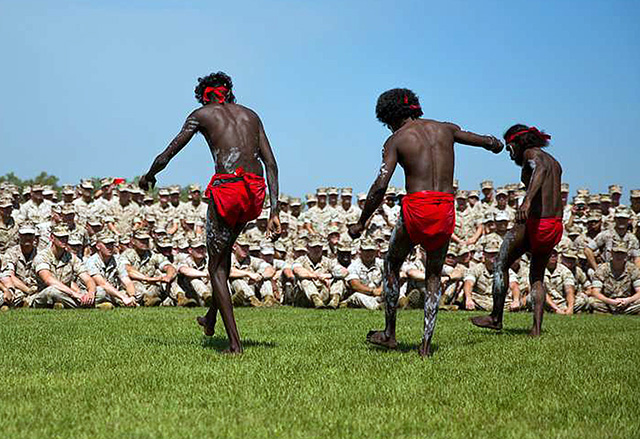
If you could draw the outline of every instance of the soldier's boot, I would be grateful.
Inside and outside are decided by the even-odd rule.
[[[252,295],[249,299],[250,306],[253,307],[262,307],[263,305],[263,304],[257,297],[253,296]]]
[[[55,304],[54,302],[53,309],[59,310],[64,309],[64,305],[62,303],[58,302],[56,302]]]
[[[271,295],[266,295],[268,296],[265,296],[263,303],[265,307],[270,307],[279,306],[280,304],[275,298],[275,297]]]
[[[112,310],[115,308],[113,304],[109,302],[104,302],[97,305],[96,304],[96,309],[105,310]]]
[[[327,308],[332,309],[337,309],[339,305],[340,297],[338,294],[335,294],[331,296],[331,300],[330,301],[327,305]]]
[[[339,308],[343,309],[344,308],[348,308],[349,306],[348,302],[346,301],[342,301],[341,303],[340,301]]]
[[[177,295],[177,305],[183,307],[193,307],[198,305],[198,303],[193,299],[186,297],[185,293],[180,291]]]
[[[399,298],[397,306],[398,309],[406,309],[409,304],[409,298],[406,296],[402,296],[404,297]]]
[[[5,305],[4,304],[1,308],[0,306],[0,312],[4,312],[9,311],[9,306]]]
[[[143,300],[143,305],[146,307],[152,307],[156,306],[160,304],[161,300],[159,297],[155,296],[145,296]]]
[[[318,294],[314,294],[310,296],[312,303],[315,308],[323,308],[324,306],[324,304],[322,300]]]
[[[286,282],[284,286],[284,299],[283,303],[286,305],[293,305],[294,301],[293,299],[294,295],[294,286],[290,283]]]

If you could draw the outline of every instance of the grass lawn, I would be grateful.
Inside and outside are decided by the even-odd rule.
[[[236,309],[236,314],[245,348],[244,356],[230,357],[217,352],[227,346],[220,320],[215,338],[205,339],[194,319],[203,309],[153,309],[103,311],[91,310],[65,311],[19,310],[0,314],[0,438],[236,438],[382,437],[493,438],[640,438],[640,319],[636,317],[587,315],[569,317],[545,315],[544,336],[534,340],[525,335],[531,323],[531,314],[508,315],[501,335],[475,328],[467,320],[478,313],[440,313],[434,339],[436,355],[423,362],[415,352],[421,336],[422,311],[400,311],[398,332],[399,352],[384,352],[364,343],[367,330],[383,327],[383,313],[359,310],[318,311],[302,309]]]

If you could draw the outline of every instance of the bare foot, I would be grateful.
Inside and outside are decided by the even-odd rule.
[[[206,314],[205,316],[200,316],[196,318],[198,324],[203,327],[204,335],[207,336],[213,336],[215,331],[215,320],[214,318],[213,322],[208,321]]]
[[[385,347],[389,349],[397,349],[397,343],[395,337],[391,337],[387,335],[384,331],[375,331],[371,330],[367,335],[366,339],[368,342],[378,346]]]
[[[431,350],[431,346],[430,341],[423,340],[423,341],[420,348],[418,352],[419,354],[422,358],[429,357],[433,355],[433,353]]]
[[[502,322],[499,322],[491,316],[477,316],[479,317],[474,317],[470,319],[472,323],[476,326],[489,329],[500,330],[502,329]]]
[[[221,353],[229,355],[239,355],[243,354],[243,350],[242,347],[238,347],[236,348],[229,348],[222,351]]]

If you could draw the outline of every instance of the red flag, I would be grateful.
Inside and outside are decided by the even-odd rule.
[[[123,178],[114,178],[113,183],[115,185],[117,185],[125,183],[127,181]]]

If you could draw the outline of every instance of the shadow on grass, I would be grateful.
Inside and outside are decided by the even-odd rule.
[[[229,347],[228,338],[220,336],[208,337],[202,336],[202,347],[215,350],[221,352]],[[277,346],[275,343],[271,342],[258,341],[250,339],[241,340],[243,348],[254,347],[273,348]]]
[[[397,342],[397,349],[390,349],[367,342],[367,345],[371,350],[383,352],[391,352],[412,353],[416,354],[421,346],[421,343],[417,343]],[[438,351],[439,347],[437,343],[431,343],[431,352],[432,354]]]

